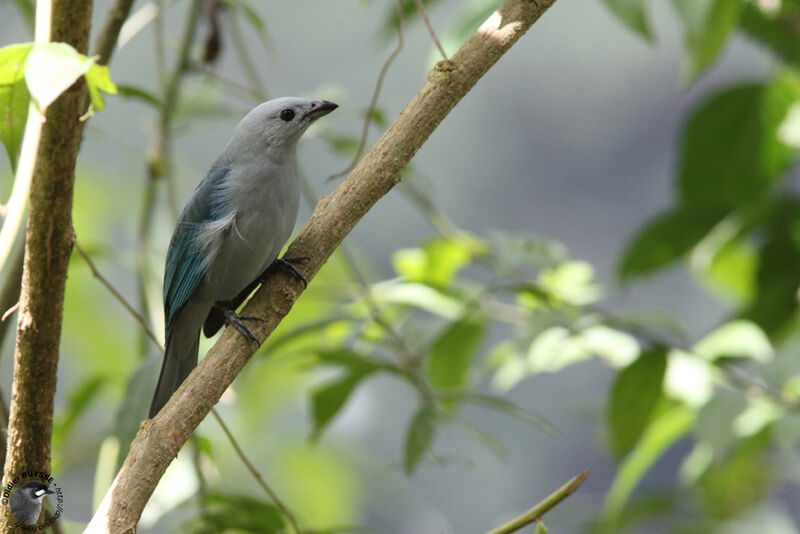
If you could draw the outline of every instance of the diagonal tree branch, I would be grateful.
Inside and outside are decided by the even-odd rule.
[[[518,40],[555,0],[508,0],[477,31],[447,63],[440,62],[429,75],[423,87],[350,175],[329,195],[321,198],[305,228],[285,253],[290,256],[309,256],[311,261],[300,267],[306,279],[312,278],[355,225],[377,201],[400,181],[402,170],[446,115],[503,54]],[[87,532],[132,533],[147,502],[165,470],[191,435],[254,353],[256,347],[232,329],[226,329],[214,346],[155,418],[144,422],[132,444],[126,460],[87,528]],[[277,279],[263,286],[248,303],[242,313],[262,316],[266,321],[254,325],[253,330],[262,341],[289,311],[301,291],[300,285],[279,274]]]

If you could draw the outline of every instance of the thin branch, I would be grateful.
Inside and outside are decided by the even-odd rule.
[[[205,515],[206,501],[208,493],[208,484],[201,465],[201,449],[200,440],[196,432],[192,438],[192,462],[195,475],[198,481],[198,486],[196,494],[201,517]],[[200,531],[204,534],[212,532],[209,525],[204,525],[204,528]]]
[[[534,522],[538,522],[543,515],[559,504],[577,490],[589,476],[589,471],[587,470],[574,477],[569,481],[523,514],[500,526],[491,530],[486,534],[509,534],[517,531]]]
[[[117,0],[109,11],[108,11],[104,25],[95,43],[93,54],[99,55],[98,63],[102,65],[108,65],[110,59],[118,40],[119,34],[123,24],[127,18],[133,4],[133,0]]]
[[[20,301],[17,302],[4,311],[4,312],[0,318],[0,322],[6,323],[9,317],[15,313],[20,307]]]
[[[422,0],[414,0],[419,13],[423,20],[435,44],[442,56],[445,61],[449,61],[447,56],[438,38],[428,17],[425,9],[423,5]]]
[[[326,181],[332,181],[349,173],[355,167],[362,155],[366,142],[369,128],[385,76],[391,64],[404,46],[402,7],[400,0],[396,0],[398,12],[397,34],[398,38],[398,43],[396,47],[384,63],[379,73],[370,103],[367,109],[359,145],[355,154],[350,164],[344,169],[328,177]]]
[[[299,268],[307,280],[311,280],[345,237],[374,204],[399,182],[402,170],[450,111],[489,69],[531,26],[555,0],[508,0],[476,32],[453,57],[450,63],[440,62],[429,75],[423,87],[349,176],[330,194],[320,199],[308,223],[286,252],[290,256],[308,256],[311,260]],[[167,467],[253,354],[257,348],[234,329],[226,328],[212,348],[173,395],[156,417],[143,423],[118,474],[87,528],[87,532],[133,533],[144,506]],[[285,275],[276,275],[258,290],[241,312],[262,317],[265,321],[254,324],[251,329],[260,340],[265,339],[289,311],[302,291],[302,286]]]
[[[250,49],[244,39],[238,20],[238,13],[235,11],[228,13],[228,21],[231,30],[231,34],[237,53],[237,58],[245,73],[252,88],[253,93],[258,95],[258,97],[262,102],[268,99],[267,93],[256,68],[250,56]]]
[[[266,482],[247,457],[217,411],[212,408],[211,412],[221,427],[223,431],[234,448],[236,453],[259,484],[282,512],[289,522],[295,534],[299,534],[301,532],[294,516],[289,509]]]
[[[143,316],[136,311],[119,292],[99,271],[94,263],[89,256],[83,249],[76,240],[75,244],[75,248],[88,265],[94,277],[98,279],[112,294],[135,319],[140,325],[146,334],[156,345],[159,349],[163,351],[163,347],[147,323]]]
[[[409,179],[403,183],[402,191],[409,197],[428,219],[432,225],[443,237],[452,239],[461,234],[461,229],[441,210]],[[421,176],[423,175],[418,171],[412,170],[411,172]]]
[[[0,314],[3,318],[0,322],[0,348],[2,348],[3,342],[7,331],[12,322],[7,320],[10,310],[19,303],[19,299],[21,287],[21,281],[23,269],[24,249],[21,243],[17,249],[14,256],[11,260],[6,278],[3,283],[2,291],[0,291]],[[0,460],[1,466],[2,460]]]

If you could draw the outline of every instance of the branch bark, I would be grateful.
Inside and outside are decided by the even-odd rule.
[[[347,178],[329,195],[320,199],[308,223],[286,252],[287,256],[308,256],[312,260],[300,268],[307,280],[314,276],[349,232],[374,204],[400,181],[402,170],[438,125],[457,103],[503,54],[518,40],[555,0],[508,0],[477,31],[448,62],[438,63],[422,88],[376,144]],[[155,418],[143,422],[122,467],[87,528],[87,532],[132,533],[147,502],[167,467],[197,427],[251,357],[256,347],[232,329],[226,329],[214,346]],[[247,304],[242,313],[263,317],[266,322],[253,324],[253,332],[263,341],[289,311],[301,291],[299,284],[279,274],[260,289]]]
[[[85,84],[81,79],[48,107],[39,145],[30,192],[30,211],[26,228],[25,254],[15,352],[15,358],[3,486],[22,472],[31,471],[49,473],[54,399],[67,268],[74,240],[71,215],[75,166],[83,125],[80,118],[84,111]],[[68,43],[84,54],[87,50],[92,9],[92,0],[53,0],[52,5],[50,40]],[[0,531],[7,532],[16,524],[7,507],[2,507],[0,514]]]

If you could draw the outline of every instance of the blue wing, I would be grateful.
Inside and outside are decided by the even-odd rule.
[[[223,215],[224,207],[220,192],[224,178],[230,169],[212,169],[199,184],[180,216],[170,243],[167,255],[164,284],[164,305],[167,331],[170,329],[176,317],[191,296],[206,273],[207,267],[204,263],[204,252],[199,246],[196,238],[203,222],[216,220]]]

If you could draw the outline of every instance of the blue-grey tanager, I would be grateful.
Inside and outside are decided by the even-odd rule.
[[[246,115],[236,128],[230,141],[200,183],[180,215],[168,249],[164,283],[164,301],[166,328],[166,344],[164,360],[149,414],[153,418],[197,364],[200,329],[210,338],[226,321],[250,339],[257,340],[243,320],[257,318],[237,315],[235,310],[268,273],[271,267],[279,267],[305,284],[304,279],[290,262],[299,258],[277,259],[278,254],[292,232],[298,209],[300,188],[296,147],[299,139],[312,122],[338,108],[333,102],[286,97],[262,103]]]

